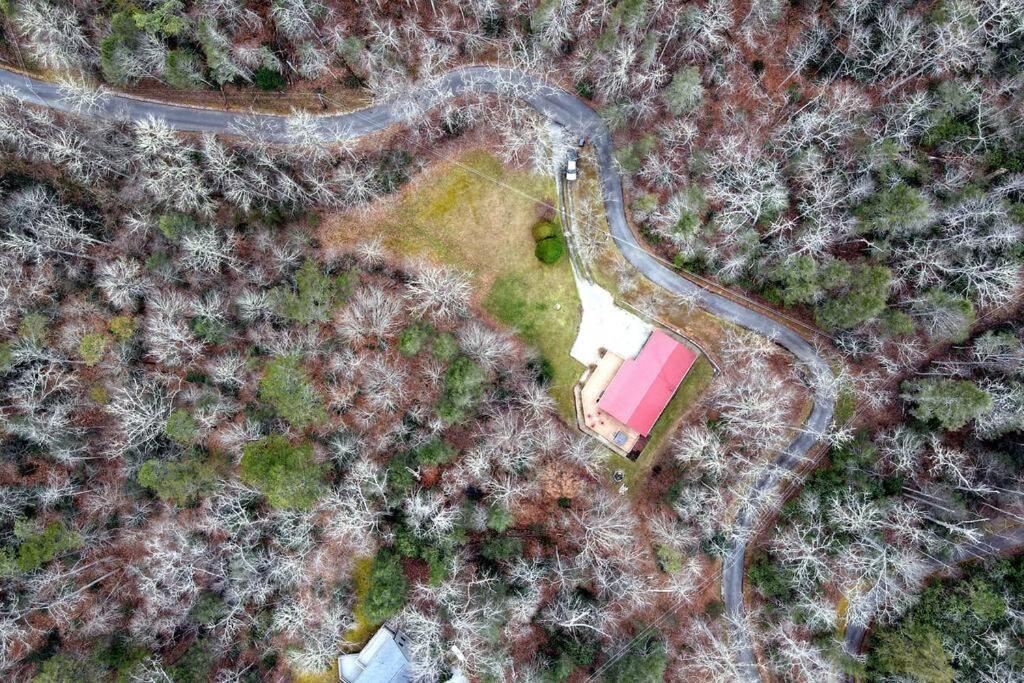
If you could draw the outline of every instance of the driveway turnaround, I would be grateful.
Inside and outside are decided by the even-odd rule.
[[[813,445],[824,435],[832,420],[835,397],[834,377],[827,362],[808,341],[784,324],[738,302],[708,290],[668,268],[640,245],[626,219],[621,181],[613,157],[613,146],[609,131],[595,111],[577,97],[528,74],[498,67],[465,67],[445,73],[400,98],[386,101],[361,110],[316,118],[317,134],[327,143],[362,137],[411,120],[438,104],[464,94],[489,93],[522,100],[546,118],[590,140],[595,150],[604,206],[611,234],[626,260],[653,283],[670,292],[693,298],[699,306],[720,318],[774,340],[800,361],[814,396],[813,409],[792,442],[775,457],[773,466],[750,487],[733,528],[733,539],[723,563],[723,597],[732,630],[731,637],[747,680],[760,680],[750,636],[744,625],[743,581],[747,540],[772,512],[788,474],[802,465]],[[0,87],[6,87],[27,102],[75,114],[110,119],[141,121],[156,117],[179,131],[233,134],[257,120],[266,139],[286,144],[292,141],[287,117],[270,114],[246,114],[214,109],[180,106],[115,94],[104,97],[91,110],[80,112],[62,96],[60,86],[0,69]]]

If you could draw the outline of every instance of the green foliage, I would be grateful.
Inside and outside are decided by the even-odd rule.
[[[183,236],[196,230],[198,226],[194,219],[187,214],[179,212],[172,212],[159,215],[158,220],[158,228],[163,235],[169,240],[176,242],[180,240]]]
[[[655,554],[658,566],[662,571],[670,574],[680,571],[683,566],[683,557],[681,553],[667,545],[655,544]]]
[[[963,577],[931,582],[923,589],[917,602],[898,623],[878,626],[869,640],[868,679],[875,680],[901,675],[915,681],[984,680],[977,675],[999,663],[1019,670],[1024,664],[1024,648],[1017,640],[1015,622],[1008,612],[1007,598],[1017,600],[1024,592],[1024,557],[966,566]],[[951,655],[954,651],[960,654],[955,659]],[[979,633],[987,634],[985,638],[978,638]]]
[[[543,263],[549,265],[557,263],[563,256],[565,252],[565,247],[564,243],[560,237],[551,237],[541,240],[536,244],[535,251],[536,258]]]
[[[168,0],[149,12],[135,11],[132,16],[137,27],[142,30],[152,35],[160,35],[168,37],[178,36],[187,28],[187,20],[180,14],[184,9],[184,4],[179,0]]]
[[[124,11],[115,13],[111,16],[108,34],[100,41],[100,65],[102,74],[107,81],[112,83],[121,84],[128,82],[129,78],[129,73],[125,67],[134,58],[133,53],[137,46],[140,32],[135,20],[129,12]]]
[[[936,147],[942,144],[961,141],[977,134],[976,126],[958,116],[945,116],[930,127],[921,135],[921,144],[926,147]]]
[[[282,418],[298,429],[303,429],[326,418],[326,412],[320,395],[312,385],[311,379],[296,356],[286,356],[277,358],[269,362],[259,384],[258,394],[260,399],[269,403]]]
[[[108,329],[114,337],[120,341],[126,341],[134,335],[135,329],[135,321],[130,315],[119,315],[111,319],[108,324]]]
[[[877,648],[872,654],[879,668],[887,672],[909,676],[913,680],[922,683],[953,683],[954,673],[948,655],[943,648],[940,635],[935,629],[924,626],[912,625],[898,632],[885,631],[879,634]]]
[[[110,338],[104,333],[98,332],[84,334],[79,343],[78,350],[79,354],[85,364],[92,366],[100,362],[110,342]]]
[[[49,323],[49,318],[41,313],[29,313],[22,318],[17,331],[17,336],[22,339],[38,344],[45,344],[47,339]]]
[[[970,300],[938,288],[932,288],[926,292],[922,301],[915,305],[920,317],[924,319],[923,326],[931,339],[936,340],[959,342],[966,340],[976,319],[974,307]]]
[[[137,478],[140,485],[154,491],[156,495],[162,499],[183,507],[196,504],[201,497],[214,489],[218,478],[212,467],[197,459],[190,459],[182,461],[167,461],[156,459],[150,459],[145,462],[138,471]]]
[[[286,84],[285,78],[278,70],[269,68],[265,66],[262,66],[254,72],[254,83],[260,90],[267,91],[279,91],[284,89]]]
[[[893,309],[888,309],[880,315],[880,322],[882,330],[886,335],[891,337],[906,336],[912,335],[915,331],[915,325],[913,319],[907,313]]]
[[[511,525],[514,520],[512,513],[505,507],[496,503],[490,507],[488,511],[487,522],[487,528],[499,533],[503,532]]]
[[[634,174],[639,171],[645,158],[654,152],[657,145],[657,138],[652,135],[645,135],[641,139],[634,143],[617,149],[615,153],[615,158],[623,172],[627,174]]]
[[[398,348],[400,353],[408,358],[417,355],[430,338],[433,333],[433,329],[428,325],[421,322],[413,322],[404,329],[399,338]]]
[[[59,556],[67,552],[81,547],[83,542],[77,532],[67,528],[61,520],[48,523],[42,530],[38,530],[35,520],[22,520],[15,521],[14,534],[19,543],[16,550],[8,545],[0,550],[0,576],[9,576],[19,573],[27,573],[35,570]]]
[[[398,557],[387,549],[382,549],[375,555],[369,577],[369,587],[364,604],[364,611],[367,618],[375,623],[382,623],[400,610],[407,600],[408,584]]]
[[[792,597],[792,588],[788,572],[781,566],[775,563],[770,555],[762,554],[756,558],[749,568],[747,575],[751,584],[765,599],[785,603]]]
[[[704,610],[704,614],[712,619],[716,619],[722,616],[725,612],[725,603],[719,600],[711,600],[705,604]]]
[[[231,331],[229,325],[221,319],[208,316],[199,316],[191,319],[190,323],[190,327],[197,336],[204,341],[211,344],[224,344],[229,340]]]
[[[14,355],[12,346],[10,342],[0,342],[0,374],[6,373],[8,371],[13,367],[14,361]]]
[[[328,320],[331,312],[346,288],[348,282],[347,278],[333,278],[322,271],[315,261],[308,258],[296,272],[294,287],[279,287],[274,290],[274,302],[277,313],[287,319],[303,325]]]
[[[890,270],[884,266],[872,265],[864,265],[857,270],[855,275],[842,290],[833,294],[817,308],[815,316],[818,324],[827,330],[850,329],[874,318],[885,309],[892,277]]]
[[[435,337],[432,347],[432,352],[435,358],[444,361],[450,361],[455,358],[459,351],[458,345],[455,336],[448,332],[444,332]]]
[[[912,415],[925,422],[935,421],[945,430],[958,430],[969,422],[991,409],[992,401],[991,395],[972,381],[934,378],[927,378],[903,383],[904,398],[914,404]]]
[[[494,536],[486,539],[482,545],[481,552],[482,556],[494,562],[511,559],[522,555],[523,551],[522,541],[517,538],[509,536]]]
[[[230,51],[231,45],[227,38],[219,31],[216,20],[211,18],[203,17],[198,22],[196,37],[204,52],[206,63],[214,80],[221,85],[242,78],[243,74],[232,61]]]
[[[854,213],[860,220],[860,231],[864,233],[870,232],[882,235],[901,235],[913,232],[930,217],[930,209],[928,201],[922,192],[903,183],[898,184],[878,191],[866,201],[854,209]]]
[[[669,112],[674,116],[678,116],[697,107],[703,99],[703,90],[700,71],[696,66],[687,66],[679,69],[674,75],[670,83],[661,93],[662,98]]]
[[[147,649],[141,646],[134,645],[120,637],[115,637],[107,644],[94,651],[93,658],[102,665],[113,670],[116,674],[115,683],[128,683],[133,680],[132,675],[136,668],[146,660],[150,653]]]
[[[531,232],[535,242],[539,242],[546,239],[560,236],[560,231],[558,226],[553,222],[549,220],[542,220],[533,226]]]
[[[216,661],[217,656],[215,648],[205,640],[197,639],[174,664],[166,669],[169,676],[174,683],[204,683],[210,680],[210,671]]]
[[[167,436],[178,443],[184,445],[192,444],[195,440],[198,434],[198,425],[191,413],[186,410],[178,408],[172,411],[169,416],[164,431]]]
[[[307,509],[313,506],[323,492],[322,467],[313,457],[313,446],[308,443],[291,444],[284,435],[275,434],[245,445],[240,470],[242,480],[259,488],[264,494],[272,507],[282,509]]]
[[[818,272],[818,265],[813,257],[806,255],[790,257],[777,266],[772,273],[772,278],[781,283],[782,291],[782,300],[787,307],[800,303],[812,303],[821,295],[822,286]]]
[[[416,482],[415,472],[417,464],[411,453],[405,452],[393,456],[388,464],[388,476],[387,480],[389,491],[396,496],[400,496],[410,491]]]
[[[606,671],[604,679],[607,683],[659,683],[663,681],[667,664],[667,652],[665,644],[658,635],[652,633],[644,636],[632,642],[626,654],[622,656],[609,667]]]
[[[455,448],[443,440],[439,436],[416,449],[415,455],[420,464],[430,466],[435,466],[447,463],[453,459],[457,452]]]
[[[197,55],[190,50],[179,48],[168,51],[165,62],[165,67],[163,77],[167,84],[176,89],[192,89],[200,87],[204,84],[202,76],[203,67]]]
[[[190,611],[189,616],[191,620],[207,628],[211,628],[230,613],[230,609],[218,593],[207,591],[202,593]]]
[[[79,683],[83,681],[97,681],[105,678],[95,663],[88,660],[73,657],[65,653],[59,653],[43,662],[39,672],[31,679],[32,683]]]
[[[485,371],[475,362],[467,356],[458,356],[452,362],[444,374],[444,391],[438,406],[438,414],[446,423],[454,423],[462,421],[466,417],[468,412],[481,398],[487,378]]]

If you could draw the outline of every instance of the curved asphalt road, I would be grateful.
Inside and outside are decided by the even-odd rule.
[[[814,406],[799,434],[775,459],[776,467],[753,484],[734,526],[735,538],[725,558],[723,572],[723,597],[731,623],[742,624],[744,562],[747,540],[759,523],[760,504],[781,491],[783,473],[796,469],[831,422],[835,397],[831,390],[833,376],[828,364],[806,340],[783,324],[741,304],[704,289],[670,270],[641,247],[626,220],[621,182],[614,163],[611,136],[598,115],[581,100],[528,74],[495,67],[470,67],[453,70],[400,99],[387,101],[356,112],[317,117],[318,132],[325,142],[361,137],[403,122],[411,112],[420,112],[466,92],[494,93],[523,100],[542,115],[590,140],[596,153],[604,206],[610,229],[626,260],[654,283],[671,292],[695,297],[700,306],[718,317],[772,339],[801,361],[814,392]],[[111,94],[85,115],[138,121],[151,117],[161,119],[179,131],[233,133],[246,121],[260,121],[269,140],[289,142],[287,117],[267,114],[245,114],[213,109],[190,108]],[[0,86],[8,86],[27,102],[75,113],[56,85],[0,69]],[[731,635],[747,680],[760,680],[748,631],[735,625]]]

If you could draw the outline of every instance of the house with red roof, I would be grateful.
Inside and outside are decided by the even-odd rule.
[[[697,358],[697,354],[661,330],[654,330],[636,358],[625,360],[598,401],[598,407],[646,438]]]
[[[697,359],[697,353],[662,330],[653,330],[635,357],[626,359],[606,350],[597,364],[588,369],[576,391],[580,427],[586,432],[601,439],[623,456],[642,449],[647,437]]]

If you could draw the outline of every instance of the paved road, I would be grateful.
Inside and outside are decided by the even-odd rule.
[[[709,291],[672,271],[641,247],[626,220],[621,182],[613,158],[611,135],[597,114],[577,97],[524,73],[492,67],[469,67],[452,71],[400,100],[389,101],[355,112],[317,117],[318,131],[324,141],[337,141],[364,136],[402,122],[409,111],[423,111],[443,101],[467,92],[483,92],[521,99],[547,118],[587,138],[594,147],[608,225],[625,258],[652,282],[673,293],[693,296],[701,307],[723,319],[773,339],[801,361],[807,377],[815,391],[813,408],[798,436],[775,458],[776,469],[760,478],[747,493],[747,504],[735,523],[736,539],[725,558],[723,574],[723,598],[732,623],[742,623],[744,562],[748,537],[761,521],[756,516],[760,501],[769,500],[782,487],[782,473],[796,469],[832,420],[834,396],[829,389],[834,379],[828,364],[808,342],[790,328],[773,319],[732,300]],[[259,119],[268,138],[286,143],[289,139],[287,118],[268,114],[251,115],[212,109],[199,109],[145,101],[119,95],[106,98],[89,116],[138,120],[156,116],[180,131],[230,133],[246,120]],[[72,106],[62,99],[57,86],[0,69],[0,86],[9,86],[29,102],[69,112]],[[749,633],[739,626],[730,634],[738,648],[746,679],[759,680]]]
[[[1024,548],[1024,525],[1019,525],[984,537],[974,542],[958,546],[949,560],[945,562],[930,560],[927,565],[927,574],[942,572],[959,563],[996,555],[1012,553]],[[867,626],[855,625],[846,629],[844,636],[844,648],[847,653],[853,655],[859,652],[867,632]]]

